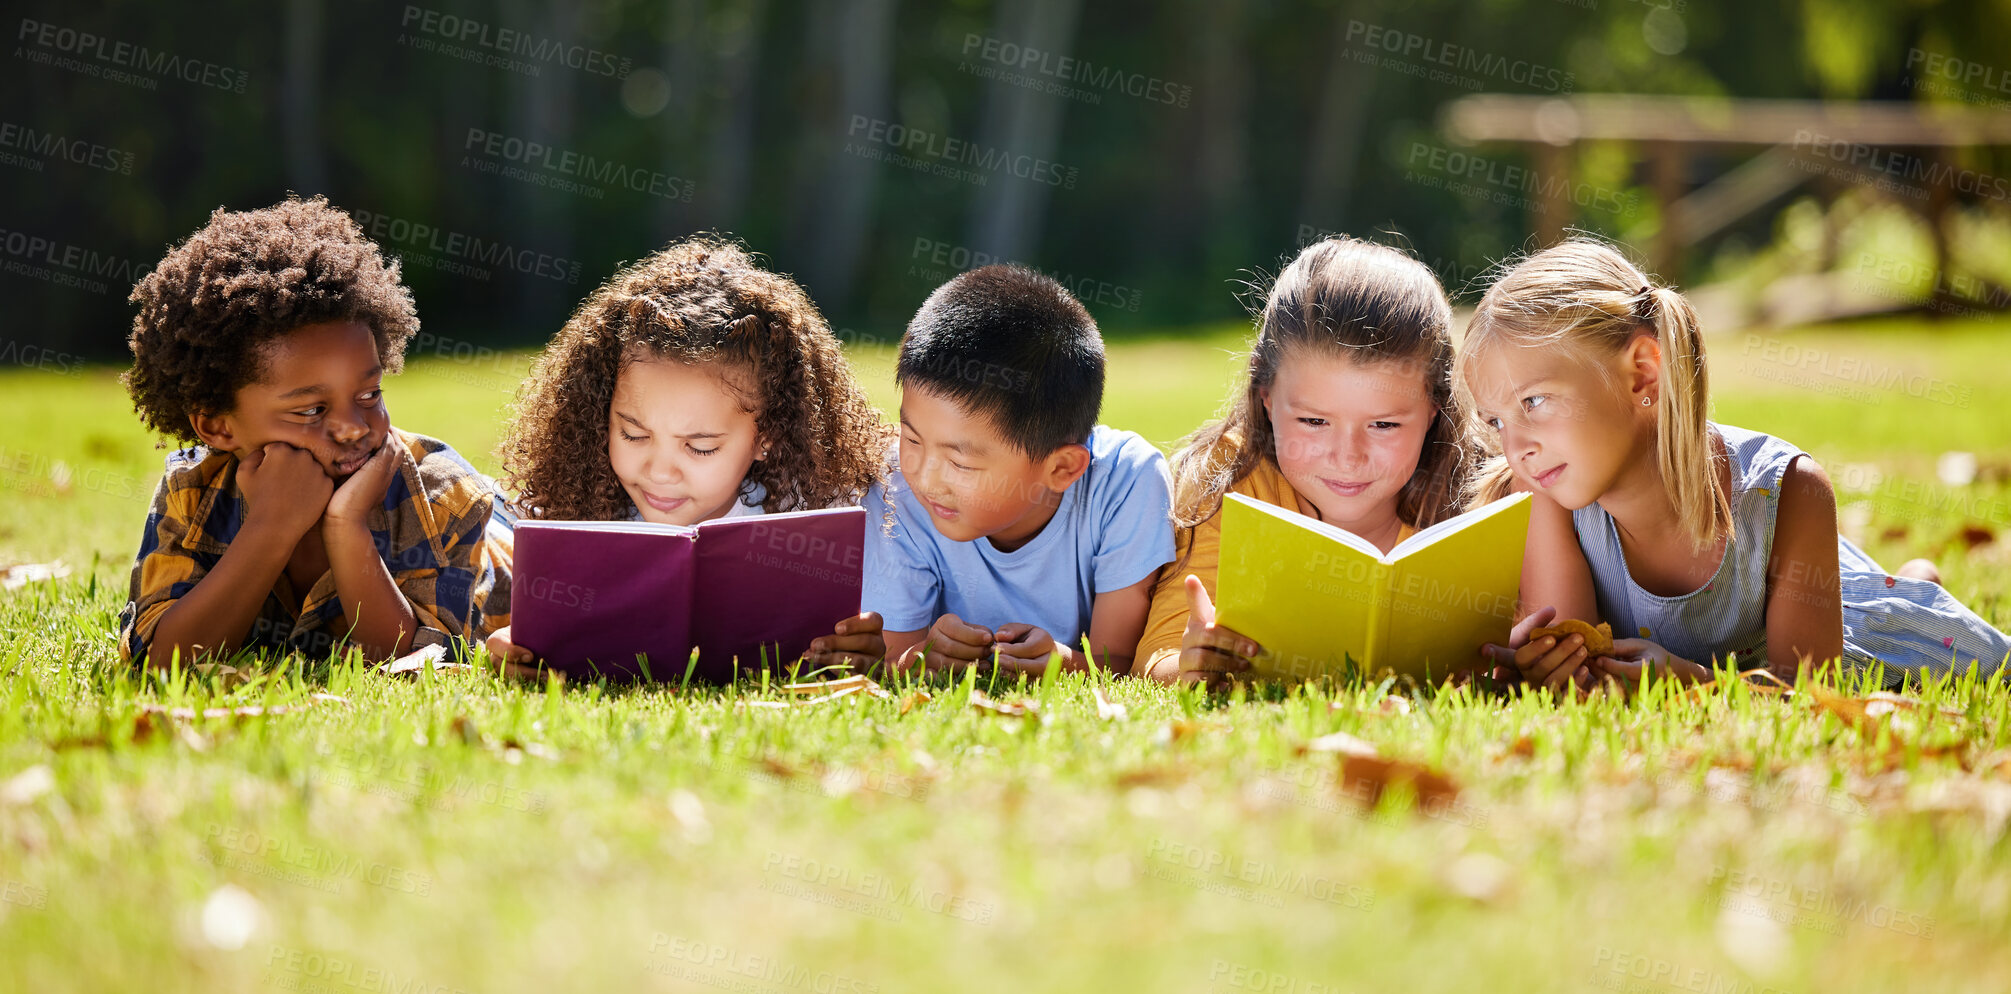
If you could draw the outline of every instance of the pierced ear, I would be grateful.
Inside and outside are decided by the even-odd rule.
[[[234,451],[237,447],[229,416],[191,412],[189,416],[191,425],[197,436],[205,446],[215,450]]]
[[[1058,448],[1045,459],[1045,481],[1048,487],[1057,492],[1064,491],[1086,472],[1091,462],[1091,454],[1087,446],[1080,444],[1069,444]]]
[[[1653,334],[1641,334],[1634,337],[1623,352],[1627,388],[1632,396],[1653,396],[1660,386],[1663,354],[1657,339]]]

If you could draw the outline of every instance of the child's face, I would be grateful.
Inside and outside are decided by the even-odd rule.
[[[1533,492],[1541,493],[1568,509],[1585,508],[1612,488],[1644,439],[1652,446],[1653,414],[1632,396],[1621,358],[1612,363],[1586,362],[1548,350],[1501,343],[1487,350],[1471,366],[1466,379],[1474,395],[1477,416],[1498,433],[1503,453],[1514,475]]]
[[[276,339],[260,351],[258,378],[235,391],[232,411],[221,415],[195,415],[194,426],[207,445],[232,452],[242,458],[272,442],[281,442],[311,453],[329,477],[339,480],[350,476],[382,445],[389,431],[388,411],[381,393],[382,368],[374,335],[367,324],[351,321],[306,325]]]
[[[1036,461],[1006,440],[989,418],[972,414],[956,402],[916,386],[903,385],[900,413],[901,431],[899,462],[903,479],[927,511],[937,532],[956,542],[989,538],[1007,552],[1035,536],[1052,516],[1057,497],[1087,466],[1087,449],[1082,446],[1064,446],[1049,458]]]
[[[689,525],[723,516],[730,510],[760,449],[756,413],[750,409],[735,372],[715,364],[688,364],[671,359],[649,357],[626,362],[619,374],[610,409],[606,449],[614,472],[646,522]]]
[[[1295,490],[1319,510],[1322,520],[1352,531],[1384,525],[1394,512],[1399,493],[1415,473],[1436,408],[1426,388],[1423,368],[1412,362],[1367,363],[1310,351],[1284,356],[1263,401],[1273,427],[1278,465]]]

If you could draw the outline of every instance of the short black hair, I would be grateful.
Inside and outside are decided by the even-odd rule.
[[[1100,333],[1086,308],[1060,283],[1032,269],[1012,264],[994,264],[964,272],[935,290],[910,322],[900,348],[896,372],[896,384],[919,386],[990,419],[1004,438],[1033,459],[1042,459],[1064,445],[1086,443],[1099,415],[1105,379],[1105,353]]]
[[[123,378],[142,421],[159,434],[192,442],[199,441],[189,421],[191,413],[219,414],[231,411],[237,390],[261,376],[264,347],[303,325],[354,320],[370,326],[385,373],[400,371],[406,342],[419,326],[412,297],[401,281],[398,261],[386,259],[350,216],[318,196],[304,201],[292,196],[272,207],[240,212],[214,210],[207,224],[168,252],[158,265],[137,283],[128,299],[139,307],[128,339],[135,363]]]

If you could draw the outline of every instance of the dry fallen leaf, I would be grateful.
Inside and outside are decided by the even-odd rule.
[[[430,669],[437,672],[472,669],[471,664],[446,660],[447,649],[444,645],[435,644],[420,648],[381,665],[376,669],[380,674],[390,676],[404,676],[415,675],[423,669]]]
[[[855,693],[862,693],[881,699],[892,700],[893,695],[867,676],[860,674],[837,679],[815,682],[792,683],[783,685],[781,689],[787,693],[799,696],[823,694],[818,700],[829,700]]]
[[[1408,699],[1393,695],[1386,695],[1377,702],[1376,711],[1384,715],[1409,715],[1412,711],[1412,705]]]
[[[28,768],[0,783],[0,807],[27,805],[54,788],[55,780],[53,773],[46,764],[37,764]]]
[[[1360,757],[1374,757],[1379,754],[1372,744],[1348,733],[1338,731],[1317,738],[1305,744],[1301,749],[1301,753],[1311,752],[1330,753]]]
[[[1128,708],[1124,705],[1111,702],[1104,693],[1101,687],[1092,687],[1092,693],[1095,700],[1099,719],[1106,721],[1122,721],[1128,717]]]
[[[924,690],[916,689],[903,696],[899,708],[899,714],[904,715],[920,705],[933,699],[931,694]]]
[[[1426,811],[1440,808],[1456,799],[1461,788],[1446,775],[1421,764],[1369,755],[1344,754],[1336,777],[1343,792],[1360,801],[1365,807],[1374,808],[1387,791],[1407,785],[1414,794],[1417,808]]]
[[[1894,719],[1903,716],[1929,716],[1937,713],[1943,718],[1961,719],[1962,711],[1946,708],[1930,709],[1923,701],[1888,692],[1875,692],[1862,698],[1846,697],[1816,684],[1810,684],[1810,695],[1819,709],[1834,716],[1841,722],[1868,739],[1875,738],[1881,726],[1891,725]],[[1896,738],[1902,729],[1892,728]]]
[[[981,713],[1009,717],[1037,717],[1038,705],[1031,701],[1004,702],[994,699],[980,690],[973,688],[970,694],[970,706]]]
[[[31,582],[39,582],[59,579],[69,575],[71,567],[60,561],[48,563],[26,564],[9,566],[0,571],[0,589],[12,590],[20,588]]]

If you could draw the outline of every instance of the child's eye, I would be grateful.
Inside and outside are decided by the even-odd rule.
[[[374,404],[381,396],[381,388],[377,388],[365,392],[359,396],[359,402],[368,405]]]
[[[1523,399],[1522,403],[1525,411],[1533,411],[1547,400],[1547,395],[1534,395]]]
[[[1323,418],[1303,417],[1296,419],[1301,423],[1311,427],[1323,427],[1327,425],[1327,420]]]
[[[1400,427],[1400,423],[1389,421],[1376,421],[1370,423],[1370,427],[1381,430],[1391,430]]]
[[[617,429],[621,438],[627,441],[634,442],[646,440],[647,436],[638,436],[632,435],[625,429]]]
[[[1502,424],[1501,419],[1497,417],[1489,417],[1484,419],[1485,424],[1497,432],[1501,430]]]
[[[707,449],[702,449],[693,445],[687,444],[687,449],[695,455],[704,456],[712,455],[718,451],[718,447]]]
[[[950,465],[954,468],[963,472],[975,472],[975,468],[957,463],[954,461],[950,461]]]
[[[293,412],[294,415],[311,420],[318,419],[326,410],[325,406],[319,405],[310,408],[297,410]]]

